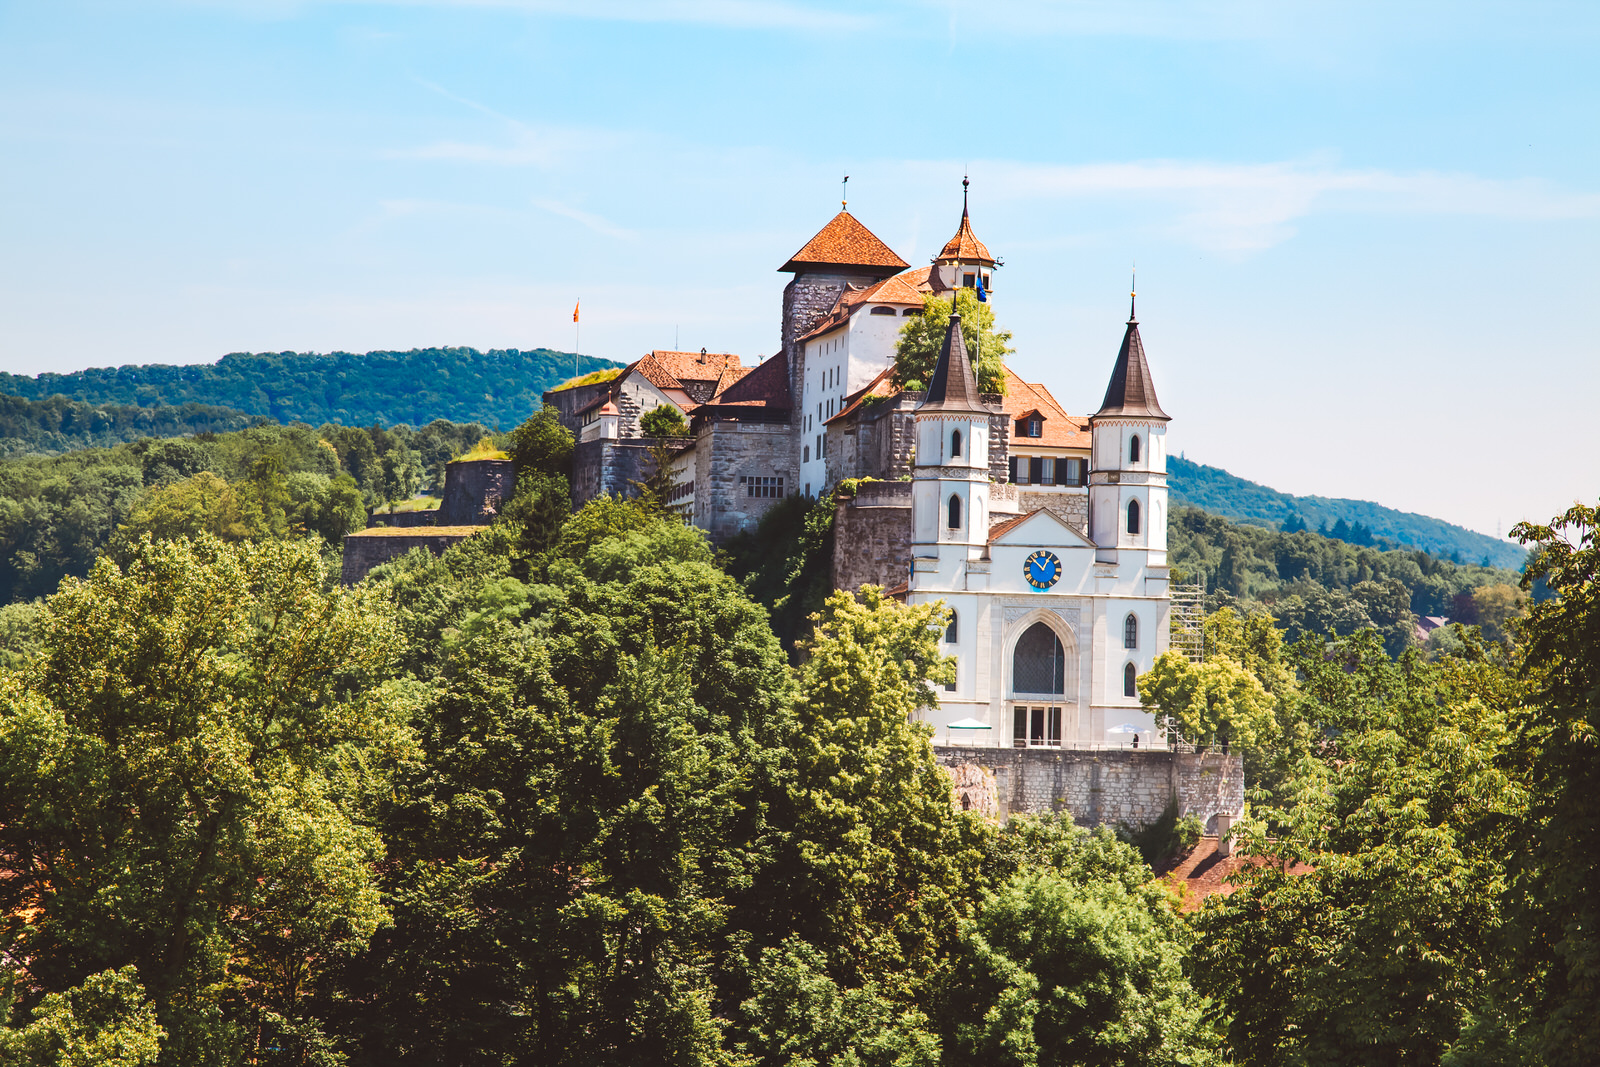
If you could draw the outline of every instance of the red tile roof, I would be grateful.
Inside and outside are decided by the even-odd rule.
[[[1000,537],[1009,532],[1031,516],[1047,509],[1037,508],[990,526],[987,542],[992,543]]]
[[[1006,391],[1002,404],[1003,409],[1013,422],[1035,412],[1042,416],[1041,437],[1012,437],[1013,446],[1027,447],[1031,445],[1080,449],[1088,449],[1092,441],[1087,419],[1067,414],[1042,384],[1026,383],[1006,366],[1005,371]]]
[[[969,216],[964,209],[960,225],[956,234],[949,240],[936,258],[939,262],[959,260],[964,263],[979,263],[992,266],[996,261],[982,242],[977,239],[972,229]]]
[[[1217,854],[1219,840],[1216,836],[1202,837],[1194,849],[1183,857],[1171,857],[1157,865],[1157,873],[1178,891],[1180,898],[1179,909],[1186,912],[1198,910],[1206,898],[1213,895],[1230,895],[1239,887],[1230,880],[1233,875],[1248,867],[1262,867],[1273,861],[1262,857],[1236,854],[1224,857]],[[1316,868],[1303,863],[1293,863],[1284,872],[1292,876],[1311,875]]]
[[[847,211],[841,211],[781,268],[780,272],[799,272],[811,267],[826,266],[844,266],[869,268],[871,272],[886,274],[902,270],[910,266]]]
[[[736,368],[741,366],[740,356],[730,353],[715,353],[663,350],[654,350],[648,355],[679,381],[714,381],[720,378],[725,368],[730,366]]]

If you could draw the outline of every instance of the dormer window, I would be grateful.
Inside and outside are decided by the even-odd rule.
[[[1042,424],[1043,420],[1040,416],[1030,414],[1017,421],[1015,433],[1016,437],[1024,437],[1037,438],[1042,436]]]

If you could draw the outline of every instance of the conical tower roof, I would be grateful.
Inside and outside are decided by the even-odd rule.
[[[1093,417],[1134,417],[1170,421],[1170,417],[1160,407],[1139,332],[1139,324],[1131,304],[1125,334],[1101,408]]]
[[[864,273],[880,276],[888,276],[906,269],[910,266],[874,234],[846,210],[842,210],[780,268],[780,272],[797,273],[825,268],[853,267]]]
[[[967,202],[967,179],[963,179],[963,212],[960,224],[956,233],[945,245],[934,261],[941,263],[958,261],[965,263],[994,266],[997,262],[983,243],[977,239],[971,225]]]
[[[946,337],[928,384],[926,395],[917,410],[959,412],[987,412],[987,408],[983,406],[973,366],[967,352],[959,314],[951,313]]]

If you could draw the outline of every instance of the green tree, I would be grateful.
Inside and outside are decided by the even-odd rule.
[[[474,602],[486,610],[443,664],[432,702],[419,720],[422,756],[410,765],[388,826],[399,870],[392,888],[397,926],[380,937],[353,984],[365,1007],[351,1028],[366,1031],[362,1056],[371,1062],[715,1063],[727,1060],[718,1013],[727,1010],[721,974],[733,961],[731,915],[763,907],[768,888],[756,877],[772,847],[767,815],[789,731],[790,681],[762,611],[711,565],[703,536],[646,514],[598,536],[599,518],[627,513],[613,502],[573,518],[589,532],[564,541],[569,552],[550,568],[550,583],[498,601],[487,587]]]
[[[1229,742],[1250,748],[1275,735],[1274,701],[1258,679],[1242,666],[1227,657],[1215,656],[1195,665],[1179,653],[1169,652],[1157,656],[1151,670],[1138,678],[1141,704],[1155,715],[1160,729],[1176,732],[1182,739],[1201,744]]]
[[[640,430],[647,437],[683,437],[688,435],[688,425],[679,409],[673,405],[661,404],[645,413],[639,420]]]
[[[965,925],[941,999],[947,1065],[1025,1065],[1029,1067],[1220,1063],[1218,1036],[1204,1020],[1206,1004],[1191,988],[1182,968],[1190,936],[1164,890],[1141,879],[1149,873],[1129,847],[1120,845],[1122,868],[1137,875],[1120,879],[1078,870],[1029,869],[1017,874],[986,900],[975,918]]]
[[[898,388],[924,388],[932,373],[945,340],[952,308],[952,300],[930,294],[924,296],[923,311],[906,320],[897,343],[894,382]],[[974,358],[977,379],[981,392],[1004,394],[1005,386],[1003,359],[1016,351],[1010,347],[1011,331],[997,329],[991,303],[978,301],[974,290],[962,289],[955,294],[953,308],[961,316],[963,337],[970,358]]]
[[[71,990],[45,995],[33,1011],[31,1022],[13,1029],[0,1029],[0,1066],[14,1067],[155,1067],[164,1033],[132,966],[96,973]]]
[[[1478,653],[1427,665],[1411,652],[1397,665],[1369,632],[1325,646],[1309,639],[1294,650],[1311,721],[1329,730],[1328,741],[1300,761],[1279,802],[1252,808],[1255,819],[1240,830],[1241,848],[1268,861],[1240,871],[1238,892],[1208,901],[1195,951],[1196,982],[1227,1011],[1230,1048],[1240,1065],[1435,1064],[1465,1035],[1472,1014],[1492,1009],[1507,859],[1527,793],[1519,776],[1502,767],[1509,713],[1520,697],[1515,681],[1503,667]]]
[[[163,485],[146,493],[120,528],[118,540],[124,544],[134,544],[146,536],[159,540],[171,540],[181,537],[198,538],[207,534],[228,541],[239,541],[253,538],[260,532],[245,513],[235,492],[219,475],[203,470],[192,477]]]
[[[864,586],[857,597],[843,591],[830,596],[802,650],[797,726],[788,744],[794,777],[781,821],[794,829],[782,865],[772,874],[773,905],[786,910],[771,920],[772,927],[790,930],[828,954],[830,972],[848,986],[880,981],[891,996],[900,996],[930,971],[955,939],[957,922],[968,912],[990,826],[976,816],[954,809],[949,778],[933,758],[930,728],[915,720],[918,709],[937,705],[933,685],[952,678],[953,663],[938,650],[946,613],[940,605],[902,606],[875,586]]]
[[[519,478],[530,471],[546,475],[557,475],[570,479],[574,442],[573,434],[561,424],[557,410],[549,406],[544,406],[518,426],[512,433],[508,451],[516,465]]]
[[[122,567],[102,559],[85,582],[70,582],[48,602],[38,630],[43,652],[17,673],[0,675],[0,843],[17,874],[0,885],[8,957],[24,962],[29,985],[44,992],[66,989],[86,973],[133,964],[165,1028],[163,1064],[234,1063],[248,1049],[262,1062],[289,1061],[324,1049],[308,1005],[331,961],[363,943],[385,918],[371,869],[383,848],[360,812],[378,786],[369,767],[405,745],[403,693],[381,681],[393,656],[393,630],[362,594],[325,590],[320,556],[307,542],[230,546],[207,536],[196,542],[139,542]]]
[[[1547,946],[1552,959],[1517,990],[1530,1006],[1539,1053],[1553,1067],[1592,1062],[1600,1039],[1600,904],[1594,892],[1600,878],[1600,648],[1600,509],[1578,504],[1546,524],[1520,523],[1511,535],[1534,548],[1523,588],[1542,581],[1556,597],[1533,604],[1517,630],[1526,648],[1525,675],[1533,693],[1514,719],[1516,764],[1531,769],[1530,832],[1514,858],[1514,945]]]
[[[750,1023],[751,1040],[748,1049],[762,1067],[788,1067],[795,1064],[813,1064],[819,1067],[940,1067],[940,1044],[926,1015],[920,1010],[903,1008],[882,994],[875,982],[857,989],[843,989],[827,974],[824,954],[804,942],[792,939],[763,953],[753,977],[754,994],[742,1007]]]

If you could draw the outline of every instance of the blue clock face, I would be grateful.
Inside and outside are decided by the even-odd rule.
[[[1025,563],[1025,575],[1028,582],[1035,591],[1042,591],[1051,588],[1061,576],[1061,564],[1057,556],[1047,550],[1041,549],[1029,556]]]

